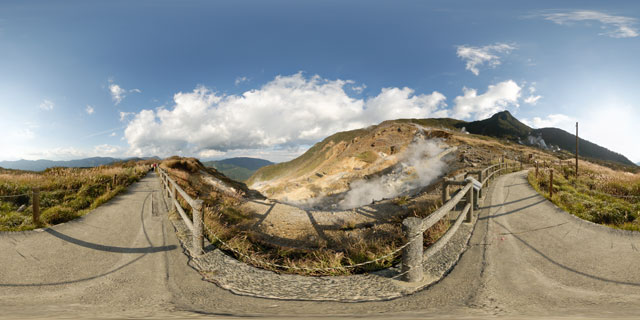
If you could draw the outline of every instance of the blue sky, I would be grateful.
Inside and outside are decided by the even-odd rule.
[[[277,161],[288,160],[331,133],[402,117],[451,117],[475,121],[505,108],[533,127],[555,126],[573,132],[576,120],[580,122],[580,136],[623,154],[635,162],[640,161],[636,123],[640,123],[639,59],[640,2],[625,1],[184,1],[1,1],[0,6],[0,124],[4,131],[0,139],[0,160],[31,159],[67,159],[98,155],[119,157],[179,154],[209,159],[251,155]]]

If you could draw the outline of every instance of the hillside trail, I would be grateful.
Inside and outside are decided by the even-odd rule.
[[[0,318],[36,318],[139,317],[184,318],[250,316],[273,318],[311,316],[318,318],[337,316],[344,318],[486,318],[501,316],[526,318],[551,316],[567,318],[598,317],[637,317],[640,313],[640,235],[615,232],[600,226],[591,226],[564,213],[538,195],[527,185],[525,172],[504,175],[496,180],[489,190],[467,250],[451,273],[434,285],[413,295],[389,301],[357,303],[287,301],[237,296],[206,281],[190,267],[167,216],[159,180],[153,172],[109,202],[80,219],[40,231],[0,233]]]

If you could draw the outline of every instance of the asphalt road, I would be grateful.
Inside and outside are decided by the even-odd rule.
[[[81,219],[40,231],[0,234],[0,318],[141,317],[180,318],[260,316],[270,318],[298,318],[302,315],[319,318],[335,316],[365,318],[481,318],[499,316],[523,318],[551,317],[574,318],[636,318],[640,317],[640,234],[627,234],[584,223],[564,213],[535,193],[527,184],[524,173],[514,173],[500,178],[492,185],[466,252],[451,273],[438,283],[416,294],[391,301],[358,303],[283,301],[237,296],[201,279],[200,275],[187,265],[187,259],[166,216],[166,206],[162,199],[160,183],[155,174],[150,174],[126,192]]]

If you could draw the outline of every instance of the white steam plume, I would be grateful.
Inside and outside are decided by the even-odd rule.
[[[404,154],[402,159],[391,173],[368,180],[360,180],[351,184],[351,188],[346,194],[344,198],[339,204],[340,209],[347,209],[354,208],[387,198],[392,198],[420,187],[429,185],[445,172],[447,166],[440,155],[444,150],[438,145],[438,140],[420,140],[411,145]]]

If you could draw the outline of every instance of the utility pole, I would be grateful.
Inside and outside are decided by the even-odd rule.
[[[576,122],[576,145],[575,160],[576,176],[576,180],[578,177],[578,141],[578,122]]]

